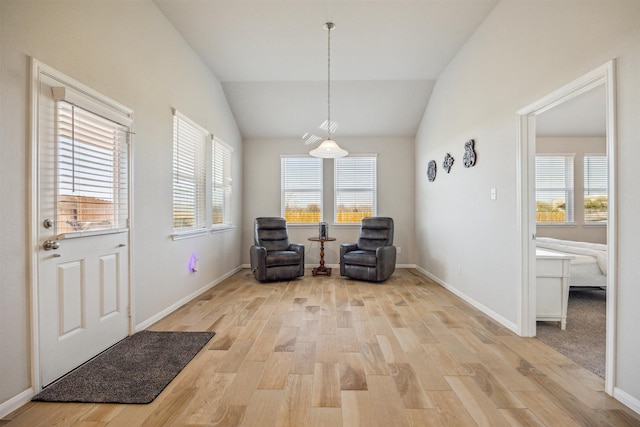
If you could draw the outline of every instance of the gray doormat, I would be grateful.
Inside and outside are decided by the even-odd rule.
[[[134,403],[143,404],[152,402],[215,334],[211,332],[164,332],[142,331],[124,339],[112,347],[50,385],[34,397],[33,401],[100,403]]]

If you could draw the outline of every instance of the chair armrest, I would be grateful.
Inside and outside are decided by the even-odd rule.
[[[357,244],[355,243],[345,243],[340,245],[340,255],[339,259],[340,267],[340,272],[341,276],[345,276],[346,270],[345,268],[344,257],[345,254],[352,251],[357,250]]]
[[[395,263],[396,257],[396,247],[394,246],[381,246],[376,249],[376,257],[384,262],[388,260],[393,260],[394,264]]]
[[[267,251],[265,247],[253,245],[250,249],[250,256],[251,270],[254,274],[258,280],[264,280],[266,277],[266,259]]]
[[[289,250],[293,251],[299,254],[301,259],[300,260],[299,272],[299,276],[304,276],[304,272],[305,252],[305,248],[304,244],[290,243],[289,248]]]
[[[288,250],[296,252],[302,256],[304,256],[305,250],[305,246],[302,244],[290,243]]]
[[[378,280],[382,280],[387,277],[391,275],[395,269],[396,257],[396,246],[381,246],[376,249],[377,266],[377,270],[376,275],[378,276]]]
[[[340,257],[342,260],[342,256],[347,253],[358,249],[357,244],[355,243],[344,243],[340,245]]]

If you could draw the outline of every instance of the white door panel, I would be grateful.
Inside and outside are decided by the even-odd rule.
[[[38,230],[38,242],[37,275],[39,351],[41,385],[46,385],[90,359],[128,335],[130,330],[129,321],[129,230],[122,227],[112,230],[70,232],[58,229],[66,220],[60,220],[56,202],[75,197],[83,201],[82,209],[86,209],[87,199],[105,201],[85,191],[77,196],[62,193],[57,182],[60,169],[70,170],[69,164],[60,166],[59,162],[68,162],[68,154],[61,155],[58,151],[56,120],[56,103],[52,96],[52,88],[63,84],[48,75],[40,74],[38,100],[38,172],[37,218]],[[94,218],[78,209],[77,219],[89,223]],[[78,166],[78,174],[85,174],[86,170]],[[129,178],[120,174],[116,178],[121,181]],[[88,207],[95,212],[95,204]],[[86,147],[90,144],[78,141]],[[111,205],[107,204],[107,212]]]

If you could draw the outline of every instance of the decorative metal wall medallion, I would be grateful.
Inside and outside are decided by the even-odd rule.
[[[463,164],[465,168],[473,167],[475,165],[476,159],[476,154],[474,150],[474,141],[475,140],[471,139],[465,143],[465,150],[463,158]]]
[[[431,160],[428,164],[428,166],[427,173],[429,182],[433,182],[435,180],[436,176],[436,164],[435,160]]]
[[[446,172],[449,173],[454,162],[454,158],[449,154],[451,153],[447,153],[444,159],[443,163],[443,167]]]

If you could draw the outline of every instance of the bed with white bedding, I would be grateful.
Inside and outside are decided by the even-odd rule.
[[[536,240],[536,247],[548,250],[572,255],[574,257],[571,262],[569,284],[570,286],[591,287],[605,287],[607,282],[607,246],[602,244],[561,240],[552,238],[538,237]]]

